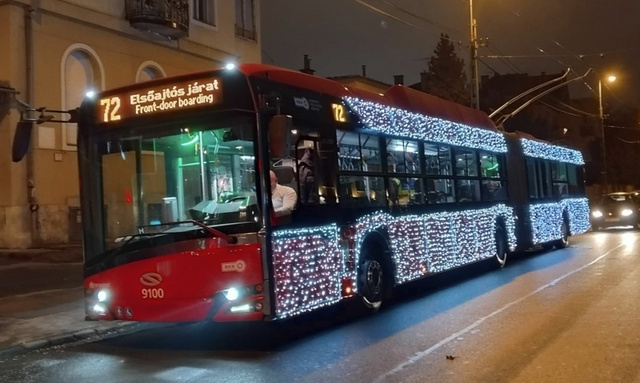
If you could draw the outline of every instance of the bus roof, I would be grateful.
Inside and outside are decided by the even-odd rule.
[[[307,74],[297,71],[261,64],[241,64],[238,69],[247,76],[267,78],[272,81],[324,93],[341,98],[347,96],[355,97],[366,100],[424,115],[440,118],[474,127],[497,131],[499,131],[486,113],[401,85],[391,86],[383,95],[344,85],[335,81]]]

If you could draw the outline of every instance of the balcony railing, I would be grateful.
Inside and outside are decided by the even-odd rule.
[[[126,17],[133,28],[171,39],[178,39],[188,36],[189,28],[189,13],[188,0],[125,0],[126,10]]]

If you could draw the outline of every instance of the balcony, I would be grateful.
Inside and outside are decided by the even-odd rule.
[[[187,37],[189,30],[189,13],[188,0],[125,0],[126,12],[126,17],[132,27],[145,32],[156,38],[174,40]]]

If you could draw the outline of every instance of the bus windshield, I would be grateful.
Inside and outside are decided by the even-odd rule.
[[[107,137],[97,140],[101,167],[102,203],[106,248],[114,248],[129,238],[156,233],[200,229],[195,225],[178,223],[191,220],[201,221],[210,226],[223,227],[241,223],[256,222],[259,215],[256,194],[256,182],[253,126],[248,119],[221,126],[211,123],[195,126],[152,126],[148,129],[138,130],[135,135],[109,133]]]

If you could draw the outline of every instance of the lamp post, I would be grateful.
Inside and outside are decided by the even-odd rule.
[[[602,138],[603,169],[603,188],[606,193],[608,189],[607,162],[606,157],[605,134],[604,125],[604,115],[602,97],[602,79],[598,78],[598,83],[599,109],[599,115],[601,128]],[[616,81],[616,75],[609,75],[606,79],[607,82],[612,83]]]

